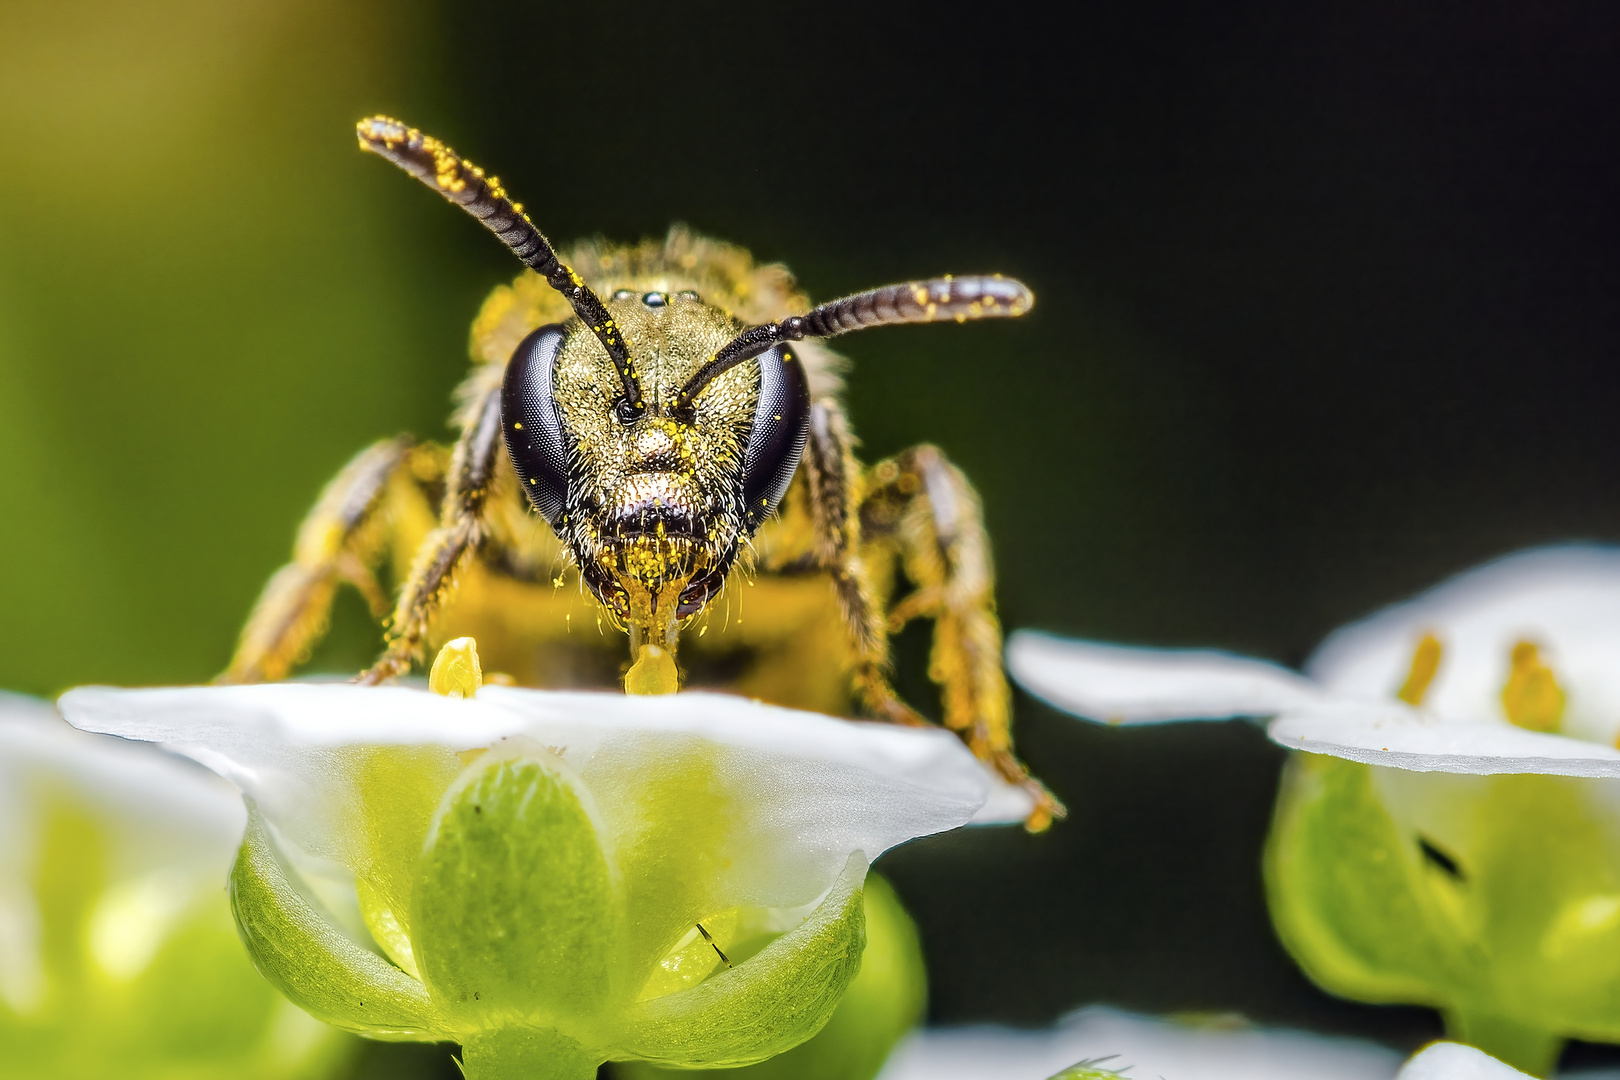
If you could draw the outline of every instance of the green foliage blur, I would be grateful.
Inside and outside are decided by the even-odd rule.
[[[324,479],[363,443],[405,428],[438,434],[463,354],[464,324],[480,291],[438,253],[434,222],[401,228],[408,188],[356,152],[351,127],[362,112],[406,104],[424,63],[422,10],[409,4],[236,0],[225,3],[20,0],[0,7],[0,129],[7,165],[0,173],[0,499],[0,686],[47,695],[84,681],[129,684],[204,681],[221,668],[259,583],[288,553],[292,528]]]
[[[243,951],[223,895],[218,889],[188,897],[166,925],[150,903],[142,915],[159,926],[148,943],[139,929],[106,930],[105,919],[120,901],[131,907],[131,897],[112,895],[107,878],[115,855],[102,822],[65,798],[45,812],[32,887],[40,916],[40,958],[46,981],[41,1000],[19,1014],[0,1001],[0,1079],[15,1080],[55,1077],[83,1080],[199,1080],[227,1076],[244,1080],[318,1080],[347,1075],[360,1044],[306,1016],[261,979]],[[132,948],[140,961],[133,976],[122,969]]]

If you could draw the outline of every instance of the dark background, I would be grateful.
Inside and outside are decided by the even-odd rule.
[[[516,266],[486,234],[351,145],[352,121],[377,110],[403,116],[493,169],[552,237],[657,235],[676,219],[789,263],[815,298],[939,272],[1003,271],[1031,284],[1038,307],[1019,323],[892,329],[849,338],[851,412],[869,458],[927,439],[943,447],[979,485],[999,559],[1004,623],[1132,643],[1221,646],[1297,664],[1332,627],[1488,557],[1551,539],[1620,540],[1616,183],[1620,16],[1607,4],[776,4],[352,4],[261,1],[199,31],[186,5],[155,0],[104,46],[133,72],[119,81],[72,50],[98,0],[20,0],[0,21],[38,70],[0,77],[0,115],[15,155],[49,148],[72,168],[15,169],[0,188],[0,448],[15,464],[0,483],[0,683],[42,693],[85,681],[198,681],[223,666],[239,622],[322,481],[365,441],[402,429],[440,433],[478,300]],[[1073,811],[1047,836],[971,831],[912,845],[883,861],[921,925],[932,963],[934,1020],[1038,1024],[1097,1000],[1151,1012],[1226,1013],[1414,1045],[1438,1030],[1427,1011],[1348,1005],[1312,989],[1272,940],[1256,869],[1282,754],[1242,723],[1127,731],[1086,727],[1021,697],[1020,748]],[[917,697],[926,640],[911,635],[901,649]],[[196,86],[151,87],[196,68]]]

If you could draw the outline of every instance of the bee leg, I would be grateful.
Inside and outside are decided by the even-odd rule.
[[[990,762],[1005,779],[1028,790],[1037,803],[1026,824],[1036,832],[1066,810],[1012,753],[1011,697],[1002,664],[1002,633],[995,611],[993,562],[979,499],[966,478],[936,447],[922,444],[875,466],[866,474],[866,495],[860,510],[863,538],[868,545],[881,545],[898,555],[915,590],[892,607],[884,630],[893,634],[915,617],[932,618],[935,627],[928,675],[940,687],[945,726],[957,732],[980,759]]]
[[[439,525],[422,542],[395,607],[384,653],[357,681],[371,686],[407,672],[422,648],[423,638],[444,597],[453,589],[457,573],[474,556],[487,531],[485,515],[491,504],[489,493],[498,462],[505,452],[500,423],[500,386],[483,390],[465,412],[462,432],[453,451]]]
[[[889,676],[888,636],[881,610],[875,601],[860,554],[860,520],[856,505],[856,483],[859,473],[841,406],[829,399],[812,404],[809,435],[801,465],[808,483],[810,508],[814,532],[812,558],[831,578],[855,654],[854,689],[865,710],[890,722],[926,727],[929,722],[904,702],[893,688]]]
[[[361,591],[379,619],[388,609],[388,601],[369,569],[384,540],[377,518],[392,479],[411,459],[414,448],[409,436],[380,441],[354,457],[326,487],[298,531],[293,561],[277,571],[267,583],[241,633],[233,658],[218,682],[245,683],[282,679],[294,665],[306,658],[313,645],[324,632],[337,585],[347,581]]]

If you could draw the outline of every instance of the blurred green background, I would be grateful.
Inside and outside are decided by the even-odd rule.
[[[1620,539],[1616,182],[1620,19],[1609,6],[1121,3],[1040,6],[685,3],[680,5],[249,0],[0,0],[0,687],[49,694],[81,682],[196,682],[222,668],[247,609],[324,480],[367,441],[402,430],[441,436],[478,301],[517,266],[482,230],[353,145],[353,121],[378,110],[407,118],[498,173],[551,237],[641,237],[681,220],[790,264],[815,298],[936,272],[1003,271],[1030,282],[1040,302],[1019,324],[889,330],[849,339],[851,408],[869,457],[929,439],[979,483],[999,557],[1004,622],[1114,640],[1226,646],[1297,664],[1330,628],[1491,555],[1552,538]],[[1087,728],[1020,699],[1024,754],[1074,811],[1046,837],[967,832],[911,846],[884,863],[919,923],[932,968],[934,1019],[1039,1023],[1092,1000],[1156,1011],[1223,1012],[1413,1044],[1437,1029],[1426,1012],[1348,1006],[1311,989],[1273,942],[1257,869],[1281,755],[1243,724],[1128,732]],[[351,609],[326,659],[353,668],[372,645]],[[922,698],[923,637],[902,641],[903,685]]]

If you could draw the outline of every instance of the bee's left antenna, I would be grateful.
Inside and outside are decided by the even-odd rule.
[[[645,407],[636,372],[623,336],[601,301],[572,269],[559,260],[554,250],[518,204],[511,202],[497,180],[463,159],[442,142],[394,119],[380,116],[361,121],[356,127],[361,148],[386,158],[477,218],[526,264],[566,298],[576,315],[589,327],[607,351],[623,386],[626,407],[637,414]]]

